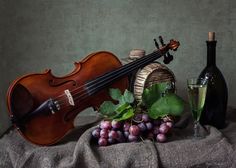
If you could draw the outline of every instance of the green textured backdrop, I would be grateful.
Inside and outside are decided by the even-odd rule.
[[[186,78],[197,75],[204,67],[206,63],[206,47],[205,43],[208,31],[215,31],[218,42],[217,47],[217,63],[224,75],[228,84],[229,92],[229,105],[236,106],[236,93],[234,84],[236,83],[235,68],[235,63],[236,13],[236,1],[232,0],[177,0],[173,1],[169,0],[73,0],[53,0],[49,1],[43,0],[33,0],[35,1],[23,0],[18,1],[12,0],[0,0],[0,75],[1,79],[0,84],[0,134],[9,127],[10,123],[7,116],[5,94],[10,83],[16,78],[27,73],[40,72],[47,68],[51,68],[56,75],[64,75],[70,72],[73,68],[73,62],[78,61],[85,56],[92,52],[100,50],[107,50],[112,52],[119,57],[126,57],[131,49],[136,48],[140,48],[145,49],[148,53],[153,51],[154,47],[153,42],[153,38],[162,35],[166,41],[172,38],[178,39],[181,44],[180,48],[174,55],[174,60],[169,66],[176,76],[178,93],[186,99]]]

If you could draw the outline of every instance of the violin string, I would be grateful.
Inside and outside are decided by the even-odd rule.
[[[74,94],[80,93],[78,92],[77,91],[85,86],[90,86],[95,84],[96,86],[98,83],[99,82],[104,82],[104,78],[106,81],[107,77],[110,77],[107,75],[113,75],[117,73],[117,71],[118,73],[120,69],[118,69],[120,68],[116,69],[110,73],[105,76],[104,75],[99,77],[94,80],[92,80],[83,85],[82,85],[78,87],[73,90],[70,91],[70,92],[72,96],[75,91],[76,93]],[[136,66],[143,62],[144,61],[151,59],[148,56],[150,55],[159,53],[159,50],[158,50],[154,52],[140,59],[139,59],[136,61],[130,63],[131,65],[129,66],[127,65],[129,64],[127,64],[123,66],[128,66],[128,67],[129,68],[131,67],[132,69],[132,66]],[[64,94],[62,94],[56,97],[57,98],[64,96]]]
[[[77,101],[79,97],[81,100],[85,99],[91,95],[88,95],[86,91],[84,90],[80,93],[85,92],[82,94],[78,95],[78,92],[76,97],[76,94],[74,97],[74,101]],[[93,92],[97,90],[97,89],[102,87],[105,85],[101,84],[103,85],[99,84],[101,85],[95,85],[97,86],[90,90]],[[115,79],[112,78],[110,79],[106,79],[110,81],[106,82],[109,83],[113,81]],[[61,102],[61,106],[63,104],[67,101],[65,100],[64,99],[62,104]],[[72,106],[68,104],[69,105],[67,105],[61,108],[65,108],[67,106]],[[122,73],[125,73],[121,71],[120,75],[122,76]],[[130,68],[129,66],[130,70],[133,66]],[[152,57],[154,57],[153,55]],[[135,65],[137,65],[136,63]]]
[[[150,62],[150,60],[158,59],[156,58],[157,54],[153,55],[147,59],[143,60],[142,61],[142,62],[137,63],[131,65],[133,66],[129,66],[124,68],[119,71],[117,72],[119,73],[114,73],[107,77],[102,79],[103,80],[94,81],[96,80],[92,81],[95,83],[88,85],[87,84],[88,91],[89,89],[90,94],[93,94],[93,91],[95,91],[99,88],[103,86],[105,82],[106,83],[109,84],[111,81],[112,80],[118,79],[126,74],[128,74],[138,68],[142,65],[144,65]],[[158,55],[159,57],[162,55]],[[160,54],[159,52],[158,54]],[[91,88],[93,89],[90,89]]]
[[[156,57],[156,54],[161,54],[157,52],[153,52],[155,53],[152,53],[148,55],[144,56],[144,57],[130,63],[123,66],[118,69],[115,70],[110,73],[109,72],[110,77],[116,76],[119,73],[123,71],[127,71],[131,69],[131,71],[135,70],[131,68],[137,67],[134,69],[136,69],[143,64],[147,63],[152,59]],[[87,87],[90,87],[92,85],[97,85],[98,83],[105,82],[103,81],[107,79],[107,76],[101,76],[87,84]]]
[[[73,95],[74,97],[74,101],[78,101],[76,100],[80,99],[82,100],[85,99],[91,95],[88,95],[87,91],[86,90],[82,90],[82,91],[77,93]],[[92,86],[95,84],[91,85],[90,83],[90,87],[93,88],[89,91],[92,92],[97,92],[95,91],[104,86],[104,84],[103,83],[98,85],[98,83],[96,83],[96,87]],[[114,77],[112,76],[107,76],[111,78],[109,79],[106,78],[107,82],[106,80],[106,83],[109,83],[113,81],[114,79]],[[124,76],[122,75],[128,72],[123,72],[123,71],[127,71],[127,69],[125,69],[123,70],[123,68],[121,72],[120,70],[120,74],[116,74],[116,76]],[[131,69],[131,72],[133,67],[134,69],[134,65],[128,67],[130,71]],[[66,100],[59,100],[60,102],[62,101],[61,105],[63,105],[65,101]],[[149,58],[148,59],[148,60],[152,58],[154,58],[157,56],[155,55],[154,55]],[[141,64],[139,63],[140,64],[135,64],[135,66],[139,66]],[[68,100],[67,99],[66,96],[64,99]],[[145,61],[147,61],[146,58]],[[67,105],[70,106],[72,105]],[[161,53],[157,53],[159,54]],[[160,56],[162,55],[158,55]],[[142,63],[143,65],[143,62]],[[104,80],[103,81],[104,83]],[[65,94],[64,95],[65,97]]]
[[[101,87],[100,85],[101,85],[100,83],[102,83],[102,86],[104,85],[103,82],[108,81],[106,80],[111,80],[107,78],[112,78],[112,80],[114,79],[114,75],[118,76],[119,74],[115,73],[112,74],[108,74],[108,75],[104,77],[105,76],[100,77],[100,79],[96,81],[94,80],[91,81],[71,91],[72,94],[71,95],[74,96],[75,94],[75,99],[77,94],[78,95],[80,96],[80,97],[84,95],[82,94],[87,94],[87,91],[83,89],[81,92],[78,92],[74,94],[73,93],[79,89],[80,88],[86,86],[93,88],[93,89],[90,90],[91,93],[91,91],[93,92],[97,90],[97,89]],[[137,62],[134,64],[130,65],[125,68],[122,69],[118,71],[122,77],[122,75],[128,72],[126,72],[129,68],[129,70],[133,71],[132,68],[136,67],[134,66],[139,66],[143,64],[144,64],[150,60],[148,59],[153,59],[153,56],[155,59],[156,55],[156,54],[160,54],[160,53],[156,51],[155,54],[150,57],[147,57],[141,61],[140,60],[137,64]],[[57,101],[61,102],[65,101],[63,99],[67,99],[66,97],[60,100],[58,99]],[[61,95],[57,97],[55,98],[57,99],[59,97],[63,96]],[[111,81],[107,82],[107,83],[111,83],[109,82]],[[94,88],[94,85],[97,86],[95,87]],[[65,96],[65,94],[62,95]],[[122,72],[125,71],[124,73]],[[98,85],[98,88],[96,88],[97,87]]]
[[[83,91],[79,93],[79,92],[75,94],[74,99],[74,101],[77,101],[79,97],[81,100],[86,98],[90,96],[86,91],[87,90],[81,90]],[[95,91],[102,87],[104,86],[104,84],[100,85],[102,84],[98,85],[96,82],[96,87],[95,87],[92,85],[94,88],[89,91],[92,92],[90,91],[95,92],[97,92]],[[112,79],[111,77],[112,77],[110,74],[110,77],[111,79],[107,79],[106,77],[106,80],[110,80],[106,83],[109,83],[113,81],[114,80],[114,76]],[[125,69],[121,69],[124,70],[122,71],[120,71],[120,74],[122,77],[123,73],[128,73],[126,72],[122,72],[125,71],[128,71]],[[62,101],[61,105],[65,103],[67,100],[66,96],[64,99],[65,100],[59,100]],[[138,65],[136,64],[133,65],[128,67],[128,68],[132,70],[131,67],[132,69],[134,65],[136,66]],[[152,58],[153,56],[155,59],[156,55],[154,55],[149,58],[148,59],[148,60]],[[139,62],[138,66],[140,64]],[[117,73],[116,75],[118,76]],[[70,106],[72,105],[67,105]],[[160,54],[159,56],[161,56]],[[145,60],[147,60],[146,58]]]

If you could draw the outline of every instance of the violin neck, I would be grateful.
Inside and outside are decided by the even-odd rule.
[[[134,71],[139,69],[145,66],[151,62],[159,58],[166,53],[164,52],[159,50],[140,58],[117,69],[99,77],[91,81],[86,84],[87,93],[90,95],[92,95],[95,93],[108,86],[113,82],[123,77],[128,75]]]

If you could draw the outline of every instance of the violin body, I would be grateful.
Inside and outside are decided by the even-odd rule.
[[[18,129],[19,131],[26,139],[35,144],[42,145],[49,145],[54,144],[64,137],[69,132],[74,128],[73,122],[77,114],[87,108],[92,107],[97,110],[102,102],[110,99],[108,92],[108,88],[118,88],[123,91],[128,87],[128,78],[126,77],[116,81],[109,86],[100,90],[94,94],[90,95],[87,93],[85,83],[105,74],[120,67],[121,63],[116,56],[108,52],[103,51],[95,53],[89,55],[80,62],[75,62],[75,69],[69,74],[63,77],[55,77],[49,69],[44,73],[32,74],[26,75],[14,81],[9,88],[7,95],[7,103],[10,116],[14,124]],[[32,115],[23,122],[20,120],[29,114],[42,104],[50,98],[55,100],[55,98],[64,103],[60,105],[60,109],[54,113],[49,110],[44,110],[43,112]],[[76,90],[76,93],[81,93],[74,101],[74,105],[71,105],[68,98],[63,91],[68,90],[72,93]],[[86,97],[86,99],[80,99],[80,97]]]

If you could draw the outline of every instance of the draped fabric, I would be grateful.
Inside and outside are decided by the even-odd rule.
[[[172,134],[166,143],[159,143],[147,140],[136,143],[123,143],[112,145],[105,147],[98,147],[91,137],[91,132],[96,123],[92,125],[86,123],[91,123],[91,117],[82,117],[80,118],[85,124],[78,127],[77,129],[58,144],[53,146],[37,146],[30,143],[25,140],[19,135],[15,129],[11,130],[0,139],[0,168],[26,168],[30,167],[45,168],[74,168],[99,168],[136,168],[177,167],[185,168],[190,167],[210,167],[219,168],[236,167],[236,154],[235,150],[236,142],[236,109],[229,108],[227,115],[228,120],[227,121],[228,125],[225,129],[219,130],[213,127],[207,126],[209,132],[204,139],[194,140],[191,138],[192,130],[192,123],[191,119],[188,126],[182,129],[173,129]],[[185,123],[191,116],[190,114],[186,113],[179,122]]]

